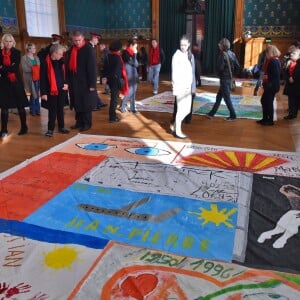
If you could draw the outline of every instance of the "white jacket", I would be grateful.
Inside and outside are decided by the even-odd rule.
[[[194,80],[195,77],[194,72],[194,58],[193,54],[192,57],[191,62],[188,58],[188,57],[187,53],[184,53],[178,49],[174,54],[172,58],[172,77],[173,95],[176,96],[181,95],[187,93],[192,93],[192,87]]]

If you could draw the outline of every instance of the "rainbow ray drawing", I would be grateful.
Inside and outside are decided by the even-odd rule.
[[[179,162],[185,164],[196,166],[203,166],[226,169],[240,171],[255,173],[263,170],[283,164],[288,161],[281,158],[276,157],[259,153],[252,152],[234,151],[225,150],[221,151],[213,152],[199,153],[193,154],[182,158]]]

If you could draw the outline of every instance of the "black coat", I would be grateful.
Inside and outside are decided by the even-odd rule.
[[[48,66],[46,62],[46,59],[45,59],[41,61],[40,70],[40,91],[41,95],[50,95],[50,84],[48,74]],[[51,60],[52,64],[57,64],[57,72],[60,72],[60,77],[64,78],[64,63],[62,59],[52,62]],[[63,86],[64,83],[66,83],[66,80],[64,80],[60,83],[56,82],[57,86],[58,89],[61,90]]]
[[[72,48],[67,52],[66,58],[66,67],[67,83],[69,84],[70,102],[70,107],[75,108],[76,112],[87,112],[91,111],[96,107],[97,103],[97,95],[94,91],[90,91],[90,87],[96,89],[97,77],[97,68],[95,50],[86,43],[83,47],[78,50],[77,57],[77,71],[78,72],[74,73],[69,70],[69,66],[70,56]]]
[[[21,108],[25,107],[29,105],[27,97],[24,88],[20,72],[20,68],[21,52],[15,48],[11,48],[11,57],[10,55],[11,65],[9,66],[3,66],[3,58],[2,51],[0,51],[0,108],[14,108],[18,107]],[[8,73],[15,73],[16,77],[16,82],[11,82],[8,77]]]
[[[106,60],[105,59],[103,73],[103,77],[105,77],[108,79],[108,83],[111,87],[117,85],[120,79],[121,77],[122,79],[122,61],[120,55],[109,53]]]
[[[300,97],[300,58],[297,62],[297,63],[292,75],[294,82],[292,83],[290,83],[289,78],[290,76],[288,68],[286,71],[286,82],[283,94],[285,95],[296,96]]]
[[[50,49],[53,44],[52,43],[50,44],[44,48],[41,48],[37,54],[38,58],[39,56],[40,61],[45,60],[47,55],[50,54]]]
[[[270,60],[269,64],[267,72],[268,72],[267,77],[268,75],[268,79],[265,83],[265,81],[263,81],[263,86],[264,90],[269,92],[276,93],[280,90],[280,83],[281,65],[279,59],[275,58]]]

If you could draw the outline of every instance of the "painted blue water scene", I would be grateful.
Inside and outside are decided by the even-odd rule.
[[[79,183],[74,183],[40,208],[23,221],[27,223],[44,227],[51,229],[75,233],[103,239],[113,240],[139,246],[158,249],[171,252],[176,254],[228,261],[232,260],[235,232],[238,210],[236,204],[214,201],[207,202],[188,198],[130,191],[122,189],[110,188],[96,186]]]

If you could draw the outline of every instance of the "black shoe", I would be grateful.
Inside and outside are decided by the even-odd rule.
[[[60,128],[59,131],[59,133],[66,134],[68,134],[70,131],[64,128]]]
[[[285,120],[289,120],[294,119],[297,117],[292,115],[288,115],[284,117]]]
[[[227,117],[223,119],[226,121],[235,121],[236,119],[236,117],[232,118],[234,117]]]
[[[0,138],[4,138],[8,136],[8,132],[0,132]]]
[[[257,120],[256,123],[260,124],[266,121],[263,119],[259,120]]]
[[[84,126],[80,128],[79,131],[81,132],[89,130],[91,127],[92,126]]]
[[[22,127],[18,133],[18,135],[24,135],[28,133],[28,128],[27,127],[23,127],[23,129]]]
[[[107,106],[107,104],[103,103],[102,104],[97,106],[97,108],[102,108]]]
[[[54,136],[53,135],[53,131],[49,130],[45,133],[45,136],[50,137]]]
[[[273,126],[274,124],[274,122],[272,121],[264,121],[260,123],[261,125],[268,126]]]
[[[74,125],[73,125],[69,128],[74,129],[79,129],[82,127],[80,125],[76,124]]]
[[[113,119],[109,119],[109,123],[113,123],[118,122],[121,120],[117,117]]]
[[[173,133],[174,137],[175,137],[179,139],[187,139],[187,136],[183,135],[177,135],[176,132]]]
[[[100,109],[100,107],[97,107],[92,110],[93,111],[99,111]]]
[[[213,117],[213,115],[207,114],[205,114],[205,117],[209,119],[212,119]]]

